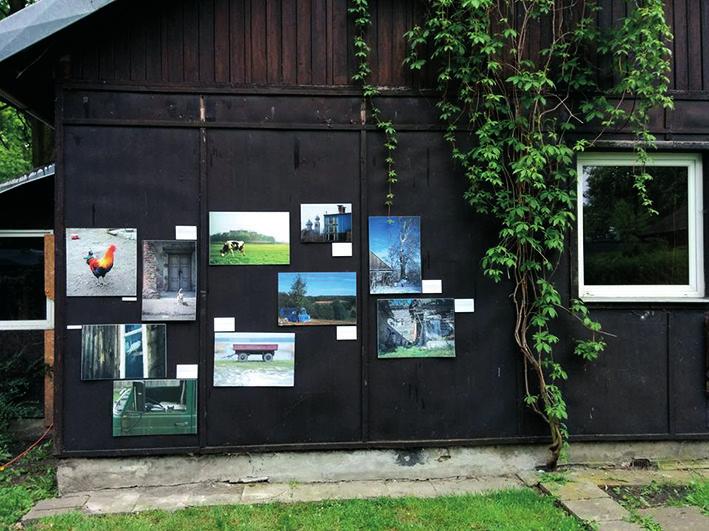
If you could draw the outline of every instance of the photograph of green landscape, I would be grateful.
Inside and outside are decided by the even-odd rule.
[[[356,289],[357,285],[355,272],[300,272],[296,273],[278,273],[278,326],[355,325],[357,323]]]
[[[402,299],[381,299],[377,301],[378,358],[386,358],[455,357],[455,319],[454,300],[449,298],[404,298]]]
[[[210,244],[209,265],[288,265],[290,261],[290,225],[288,212],[210,212],[209,240]]]

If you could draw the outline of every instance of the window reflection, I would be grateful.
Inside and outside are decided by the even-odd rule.
[[[634,173],[640,170],[629,166],[583,166],[583,206],[584,284],[590,285],[689,285],[688,208],[688,171],[686,167],[649,167],[645,170],[653,177],[647,187],[654,208],[659,214],[653,215],[641,204],[634,186]]]
[[[44,243],[42,238],[32,237],[0,237],[0,321],[7,320],[41,320],[46,318],[46,299],[44,291]]]

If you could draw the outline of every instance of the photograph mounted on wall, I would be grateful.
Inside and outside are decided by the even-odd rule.
[[[209,265],[288,265],[290,261],[290,225],[288,212],[210,212],[209,241]]]
[[[379,358],[455,357],[455,322],[454,299],[446,298],[403,298],[401,299],[381,299],[377,301],[377,350]]]
[[[82,325],[81,367],[81,380],[165,378],[166,374],[166,326],[162,324],[116,324]]]
[[[216,332],[214,344],[214,387],[294,387],[294,379],[295,333]]]
[[[309,204],[300,204],[300,238],[302,243],[319,243],[352,242],[352,205],[348,203],[336,204]]]
[[[197,259],[196,242],[180,240],[144,240],[143,245],[142,319],[146,321],[188,321],[196,319]]]
[[[66,295],[70,297],[93,296],[135,296],[137,280],[137,228],[66,228]]]
[[[420,216],[369,216],[369,256],[370,294],[422,293],[422,284],[420,234]]]
[[[113,403],[112,412],[114,437],[123,436],[172,435],[197,434],[197,380],[180,380],[162,379],[160,380],[147,380],[113,381]]]
[[[356,294],[357,284],[355,272],[301,272],[289,273],[278,273],[278,326],[285,326],[352,325],[357,323],[357,313]]]

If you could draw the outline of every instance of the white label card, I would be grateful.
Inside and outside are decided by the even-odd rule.
[[[176,379],[198,379],[198,364],[176,364]]]
[[[184,226],[177,225],[175,228],[175,238],[178,240],[197,240],[197,226]]]
[[[351,257],[353,253],[352,242],[332,242],[332,257]]]
[[[127,297],[122,297],[122,301],[127,302],[135,302],[137,301],[137,297],[133,296],[125,296]]]
[[[474,299],[470,298],[471,299],[455,299],[454,308],[456,313],[469,313],[474,312]]]
[[[235,317],[214,317],[214,332],[235,332]]]
[[[438,294],[442,293],[442,280],[437,279],[435,280],[422,280],[422,293],[434,294]]]
[[[80,330],[82,329],[82,325],[67,325],[66,328],[68,330]]]
[[[336,336],[338,341],[343,340],[357,340],[357,326],[337,326]]]

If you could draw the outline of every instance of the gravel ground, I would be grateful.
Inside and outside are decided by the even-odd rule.
[[[194,292],[185,293],[184,304],[177,303],[176,292],[164,292],[161,299],[151,299],[143,298],[142,303],[142,320],[147,321],[196,320],[196,297]]]
[[[67,229],[66,236],[67,278],[67,296],[135,296],[137,281],[137,249],[136,232],[128,233],[111,229]],[[115,254],[114,266],[101,281],[105,285],[99,285],[98,280],[92,273],[84,258],[90,249],[97,258],[101,257],[111,243],[115,244],[117,248]],[[80,239],[72,240],[72,235],[78,235]],[[109,230],[116,233],[110,235]]]

